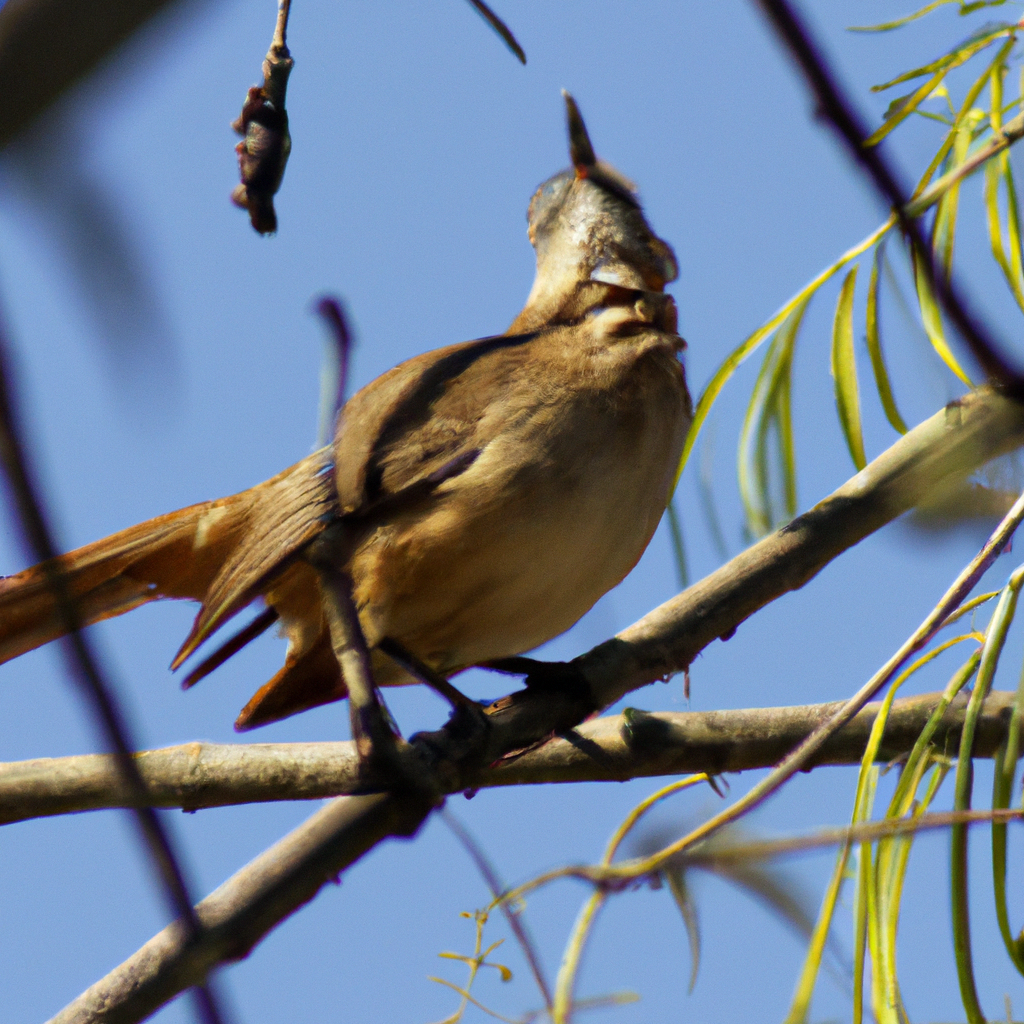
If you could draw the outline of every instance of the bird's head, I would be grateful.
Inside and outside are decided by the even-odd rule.
[[[627,288],[660,291],[679,274],[672,247],[653,233],[644,216],[633,184],[604,162],[597,160],[587,130],[574,99],[563,91],[566,103],[571,167],[545,181],[532,196],[528,211],[529,237],[537,253],[537,275],[526,306],[517,321],[539,322],[554,314],[567,297],[583,282],[597,280]]]

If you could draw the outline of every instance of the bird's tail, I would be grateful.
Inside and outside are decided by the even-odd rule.
[[[86,625],[123,613],[150,601],[165,598],[187,598],[203,603],[191,631],[174,662],[176,667],[234,613],[268,590],[321,528],[333,508],[334,492],[323,454],[318,452],[258,486],[226,498],[197,504],[143,523],[9,577],[0,578],[0,663],[62,636],[65,621],[55,596],[54,580],[58,573],[79,624]]]

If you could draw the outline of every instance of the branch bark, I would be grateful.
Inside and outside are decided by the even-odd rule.
[[[712,775],[772,767],[841,706],[840,702],[813,705],[704,712],[649,713],[635,710],[595,719],[520,756],[483,769],[473,781],[476,788],[549,783],[612,781],[705,771]],[[353,742],[261,744],[216,744],[196,742],[137,754],[151,806],[189,811],[257,802],[316,799],[356,794],[367,785]],[[110,755],[88,755],[38,760],[0,764],[0,824],[83,811],[131,807],[131,801]],[[885,764],[908,752],[940,699],[940,692],[898,699],[893,705],[877,760]],[[871,703],[826,743],[811,765],[858,765],[880,704]],[[1004,738],[1016,694],[996,691],[986,698],[978,725],[975,757],[992,758]],[[951,704],[934,738],[936,748],[956,754],[968,699],[962,695]]]
[[[837,555],[936,492],[952,486],[991,459],[1024,444],[1024,408],[991,389],[982,389],[949,406],[914,429],[826,500],[610,640],[565,666],[560,686],[543,681],[501,699],[486,709],[491,726],[484,743],[468,740],[457,719],[440,731],[412,738],[438,789],[449,792],[471,787],[487,766],[556,733],[567,732],[629,691],[684,669],[716,636],[730,636],[747,617],[782,594],[802,586]],[[173,925],[54,1018],[62,1024],[140,1020],[187,985],[196,973],[248,951],[263,935],[309,899],[325,881],[389,834],[410,834],[431,810],[425,796],[395,792],[366,797],[341,797],[226,883],[232,898],[226,903],[211,896],[198,907],[200,923],[214,930],[186,948],[177,939]],[[272,868],[278,849],[288,850],[288,870],[279,874]],[[207,916],[213,899],[217,922]]]

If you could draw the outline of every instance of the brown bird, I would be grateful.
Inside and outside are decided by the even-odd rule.
[[[445,678],[473,665],[518,655],[565,631],[633,568],[650,540],[665,509],[691,416],[673,300],[662,289],[678,274],[672,250],[648,227],[631,183],[597,159],[576,105],[566,93],[572,166],[541,185],[528,206],[529,237],[537,252],[537,276],[525,307],[504,334],[447,347],[412,358],[377,378],[346,402],[333,444],[247,491],[160,516],[58,558],[81,622],[93,623],[163,597],[201,601],[200,611],[171,668],[176,668],[230,618],[259,598],[267,609],[185,679],[190,686],[276,620],[289,641],[284,667],[251,698],[235,724],[241,731],[347,696],[330,640],[317,574],[302,552],[331,523],[342,527],[341,567],[349,575],[378,685],[419,682],[381,648],[408,653]],[[61,620],[42,565],[0,580],[0,660],[7,660],[60,636]]]

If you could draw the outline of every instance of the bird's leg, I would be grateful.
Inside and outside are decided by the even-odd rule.
[[[373,679],[370,655],[358,618],[358,614],[352,594],[352,579],[340,566],[345,563],[339,555],[343,547],[339,526],[328,527],[307,549],[305,557],[317,571],[322,592],[324,613],[329,627],[332,646],[348,691],[352,733],[359,755],[365,763],[400,774],[402,770],[399,752],[400,736],[394,728],[390,717],[377,692]]]
[[[488,720],[480,704],[465,695],[442,675],[413,654],[399,642],[389,638],[384,638],[377,644],[377,648],[408,672],[415,676],[446,700],[451,706],[454,713],[468,716],[472,725],[478,728],[487,728]]]

